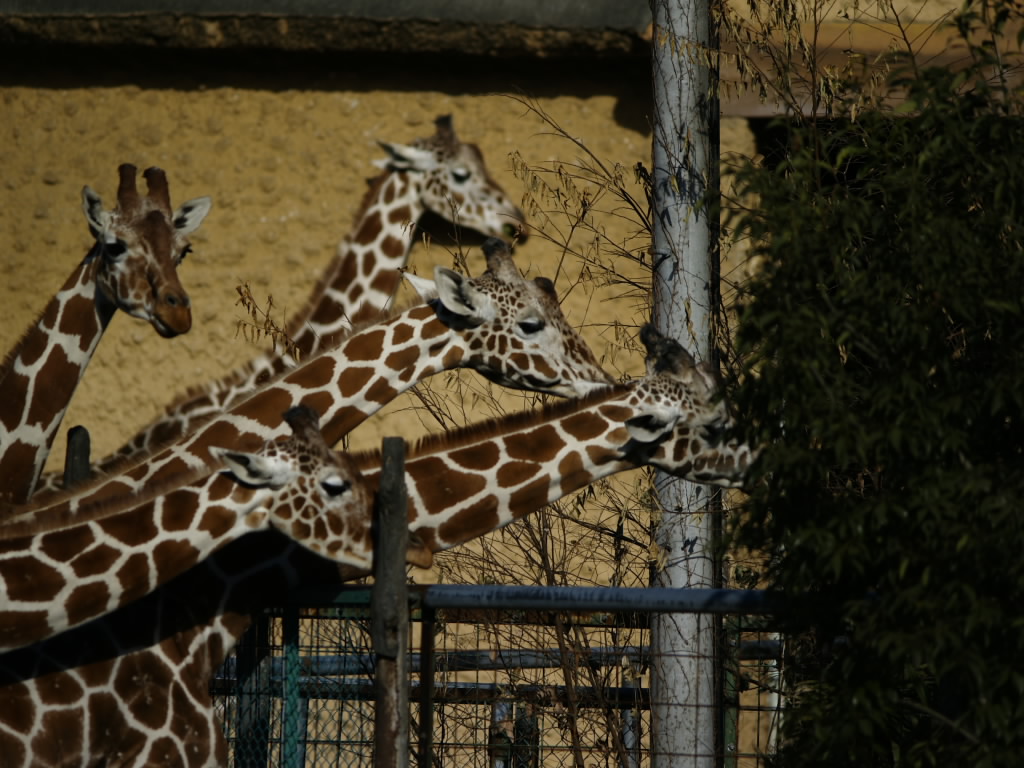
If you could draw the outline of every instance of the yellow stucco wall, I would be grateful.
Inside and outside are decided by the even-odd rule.
[[[432,133],[434,116],[452,112],[459,135],[480,145],[495,176],[518,202],[525,186],[513,172],[510,154],[517,150],[530,165],[575,161],[581,153],[568,141],[552,136],[537,116],[503,93],[514,92],[516,74],[492,67],[486,75],[420,70],[405,79],[400,70],[369,82],[365,73],[310,66],[301,59],[274,69],[267,82],[245,72],[213,70],[179,55],[76,68],[74,61],[9,76],[0,90],[0,227],[6,247],[0,266],[0,302],[5,309],[0,346],[8,350],[83,256],[91,242],[80,207],[80,188],[90,184],[113,208],[118,164],[159,165],[167,171],[174,205],[199,195],[212,195],[214,205],[180,273],[194,305],[194,330],[168,342],[140,322],[119,314],[107,332],[62,428],[84,423],[92,432],[94,456],[103,456],[158,414],[173,396],[231,370],[259,351],[235,333],[242,312],[234,287],[246,280],[260,300],[271,294],[281,313],[299,310],[350,224],[380,152],[375,140],[406,142]],[[609,164],[649,163],[647,83],[620,78],[597,84],[580,72],[552,71],[533,83],[538,105]],[[569,317],[615,374],[640,370],[640,354],[618,352],[608,324],[616,319],[628,325],[642,320],[635,300],[608,305],[622,289],[573,284],[581,268],[556,245],[536,236],[516,252],[522,270],[555,278]],[[353,434],[353,446],[376,446],[381,435],[415,433],[415,419],[376,419]],[[436,263],[451,265],[451,253],[436,245],[414,249],[411,265],[428,276]],[[613,238],[625,239],[634,226],[611,215],[601,222]],[[725,121],[725,146],[733,135],[748,143],[742,121]],[[480,250],[472,250],[468,264],[474,274],[482,269]],[[49,467],[63,464],[63,434]]]

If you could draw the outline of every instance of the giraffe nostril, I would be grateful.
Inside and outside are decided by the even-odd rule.
[[[177,307],[188,308],[190,305],[190,301],[188,297],[183,295],[179,295],[174,293],[168,293],[164,295],[164,303],[171,308],[179,308]]]

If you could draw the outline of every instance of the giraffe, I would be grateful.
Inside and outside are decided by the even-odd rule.
[[[436,267],[434,283],[419,278],[420,287],[430,284],[437,293],[429,301],[357,331],[338,344],[277,377],[180,440],[95,488],[95,498],[113,497],[152,484],[161,483],[186,469],[209,461],[208,446],[217,445],[252,451],[283,434],[278,413],[302,403],[323,414],[322,431],[329,444],[333,444],[403,391],[430,374],[459,367],[470,367],[500,385],[569,397],[583,394],[612,383],[582,339],[563,317],[552,283],[544,278],[526,279],[518,272],[506,243],[493,237],[483,243],[488,269],[473,280],[445,267]]]
[[[148,184],[147,195],[141,197],[136,187],[136,167],[123,163],[119,168],[118,205],[113,211],[104,210],[100,197],[88,185],[82,191],[82,207],[95,242],[87,255],[0,366],[0,495],[15,503],[26,502],[34,491],[58,429],[77,386],[105,330],[117,309],[149,322],[161,336],[169,338],[188,331],[191,325],[190,301],[177,276],[177,267],[191,248],[186,237],[197,229],[211,208],[209,197],[193,198],[174,212],[171,207],[167,177],[159,168],[150,168],[142,173]]]
[[[260,384],[293,367],[296,363],[338,343],[352,326],[375,318],[389,307],[415,241],[416,225],[426,213],[485,236],[527,240],[525,216],[489,173],[478,146],[458,140],[449,114],[435,119],[435,135],[406,144],[379,142],[388,157],[376,163],[384,172],[371,180],[350,232],[338,245],[337,253],[319,281],[304,309],[288,320],[285,331],[297,353],[264,354],[210,386],[186,394],[158,419],[146,426],[113,456],[101,461],[98,470],[105,471],[125,457],[141,455],[153,447],[191,431],[195,425],[229,407]],[[56,476],[49,478],[51,487],[57,480]]]
[[[367,568],[371,565],[371,496],[349,456],[328,449],[317,426],[318,416],[310,409],[300,405],[283,414],[293,433],[290,438],[267,443],[257,454],[212,447],[215,464],[188,473],[166,486],[147,486],[139,492],[88,504],[89,493],[69,492],[66,498],[0,529],[0,652],[27,645],[79,625],[138,599],[234,540],[252,532],[274,528],[318,554],[340,563]]]
[[[49,768],[102,763],[109,766],[214,766],[224,764],[228,753],[208,689],[209,680],[250,624],[252,614],[298,585],[330,583],[360,575],[361,569],[336,565],[310,554],[281,536],[265,532],[232,544],[170,583],[110,616],[32,647],[0,656],[0,751],[13,756],[12,766],[29,765],[24,755]],[[713,380],[676,344],[649,330],[642,335],[649,349],[647,376],[536,412],[425,440],[406,458],[410,532],[415,546],[432,553],[480,536],[613,472],[648,464],[690,479],[732,487],[741,484],[757,452],[729,437],[732,422],[723,402],[716,399]],[[375,453],[354,457],[371,488],[377,484],[381,458]]]
[[[159,523],[152,523],[153,508],[223,497],[223,483],[207,469],[225,447],[240,451],[255,450],[282,435],[282,427],[266,410],[303,404],[325,410],[324,436],[333,443],[402,390],[429,373],[458,365],[470,365],[503,384],[567,394],[609,384],[609,379],[562,317],[550,283],[541,279],[527,280],[520,275],[504,242],[493,238],[484,244],[490,270],[474,282],[446,268],[436,269],[438,297],[431,305],[420,306],[352,336],[336,349],[307,361],[199,430],[117,475],[104,477],[83,491],[52,497],[7,515],[6,529],[13,530],[7,571],[0,532],[0,574],[8,579],[7,603],[0,611],[0,618],[10,619],[8,631],[0,630],[0,649],[38,640],[111,610],[146,593],[245,529],[245,524],[207,539],[204,549],[163,544]],[[39,548],[51,541],[63,542],[64,567],[49,551],[44,562]],[[127,531],[123,547],[109,541],[108,528]],[[102,546],[101,552],[77,550],[75,542],[94,540]],[[109,574],[111,560],[121,569],[139,570],[128,589],[129,571]],[[107,515],[100,523],[89,518]],[[178,518],[167,525],[182,526]],[[33,554],[21,554],[27,545]]]

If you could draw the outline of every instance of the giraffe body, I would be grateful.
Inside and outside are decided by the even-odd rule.
[[[70,722],[92,723],[100,706],[118,724],[113,733],[92,734],[84,724],[64,735],[75,746],[74,759],[39,763],[46,766],[86,766],[99,755],[130,754],[133,758],[113,765],[150,765],[146,757],[158,743],[175,758],[165,765],[208,766],[224,759],[226,747],[206,684],[249,625],[252,613],[301,584],[322,584],[357,575],[357,569],[336,567],[274,533],[251,536],[227,547],[159,590],[103,619],[30,648],[0,658],[0,749],[18,755],[48,731],[37,726],[30,737],[19,726],[17,717],[31,702],[36,723],[45,712]],[[478,429],[426,441],[408,457],[405,468],[410,494],[409,524],[413,540],[427,550],[441,550],[493,530],[601,477],[649,462],[683,477],[730,486],[739,485],[755,455],[750,449],[720,437],[730,424],[723,403],[715,401],[711,381],[679,347],[646,334],[659,357],[649,361],[646,378],[560,405],[540,415],[517,416]],[[151,693],[169,704],[152,718],[160,727],[150,727],[134,710],[145,707],[134,687],[119,690],[115,681],[129,675],[145,680]],[[378,483],[379,455],[369,453],[356,459],[369,485]],[[75,690],[74,701],[56,701],[54,690]]]
[[[294,408],[285,416],[294,433],[289,439],[268,443],[257,454],[212,447],[217,465],[187,475],[166,488],[146,488],[141,498],[128,494],[82,507],[78,495],[23,516],[22,520],[0,528],[0,651],[11,650],[50,637],[138,599],[247,533],[274,528],[318,554],[340,563],[366,568],[372,564],[371,495],[350,458],[327,448],[310,409]]]
[[[189,249],[187,236],[199,226],[211,208],[209,197],[188,201],[175,212],[171,208],[167,180],[163,171],[152,167],[143,173],[148,183],[148,195],[140,196],[136,189],[136,167],[126,164],[119,167],[118,206],[112,211],[104,210],[100,197],[87,186],[83,191],[83,210],[96,243],[0,367],[0,496],[13,503],[26,502],[33,493],[62,420],[79,381],[116,309],[149,322],[162,337],[170,337],[189,331],[191,324],[190,302],[175,271]]]

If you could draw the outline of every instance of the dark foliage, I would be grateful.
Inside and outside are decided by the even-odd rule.
[[[794,605],[786,684],[788,701],[780,763],[786,766],[1006,766],[1019,764],[1024,754],[1024,198],[1024,127],[1016,95],[993,75],[996,54],[984,45],[972,48],[975,64],[968,71],[912,70],[900,84],[909,94],[899,114],[878,110],[859,113],[855,121],[791,122],[789,150],[774,169],[748,167],[737,174],[741,189],[759,199],[758,209],[735,223],[754,241],[764,268],[745,290],[737,342],[752,372],[736,395],[737,411],[751,419],[751,433],[768,446],[760,466],[765,474],[733,539],[766,554],[768,578]]]

